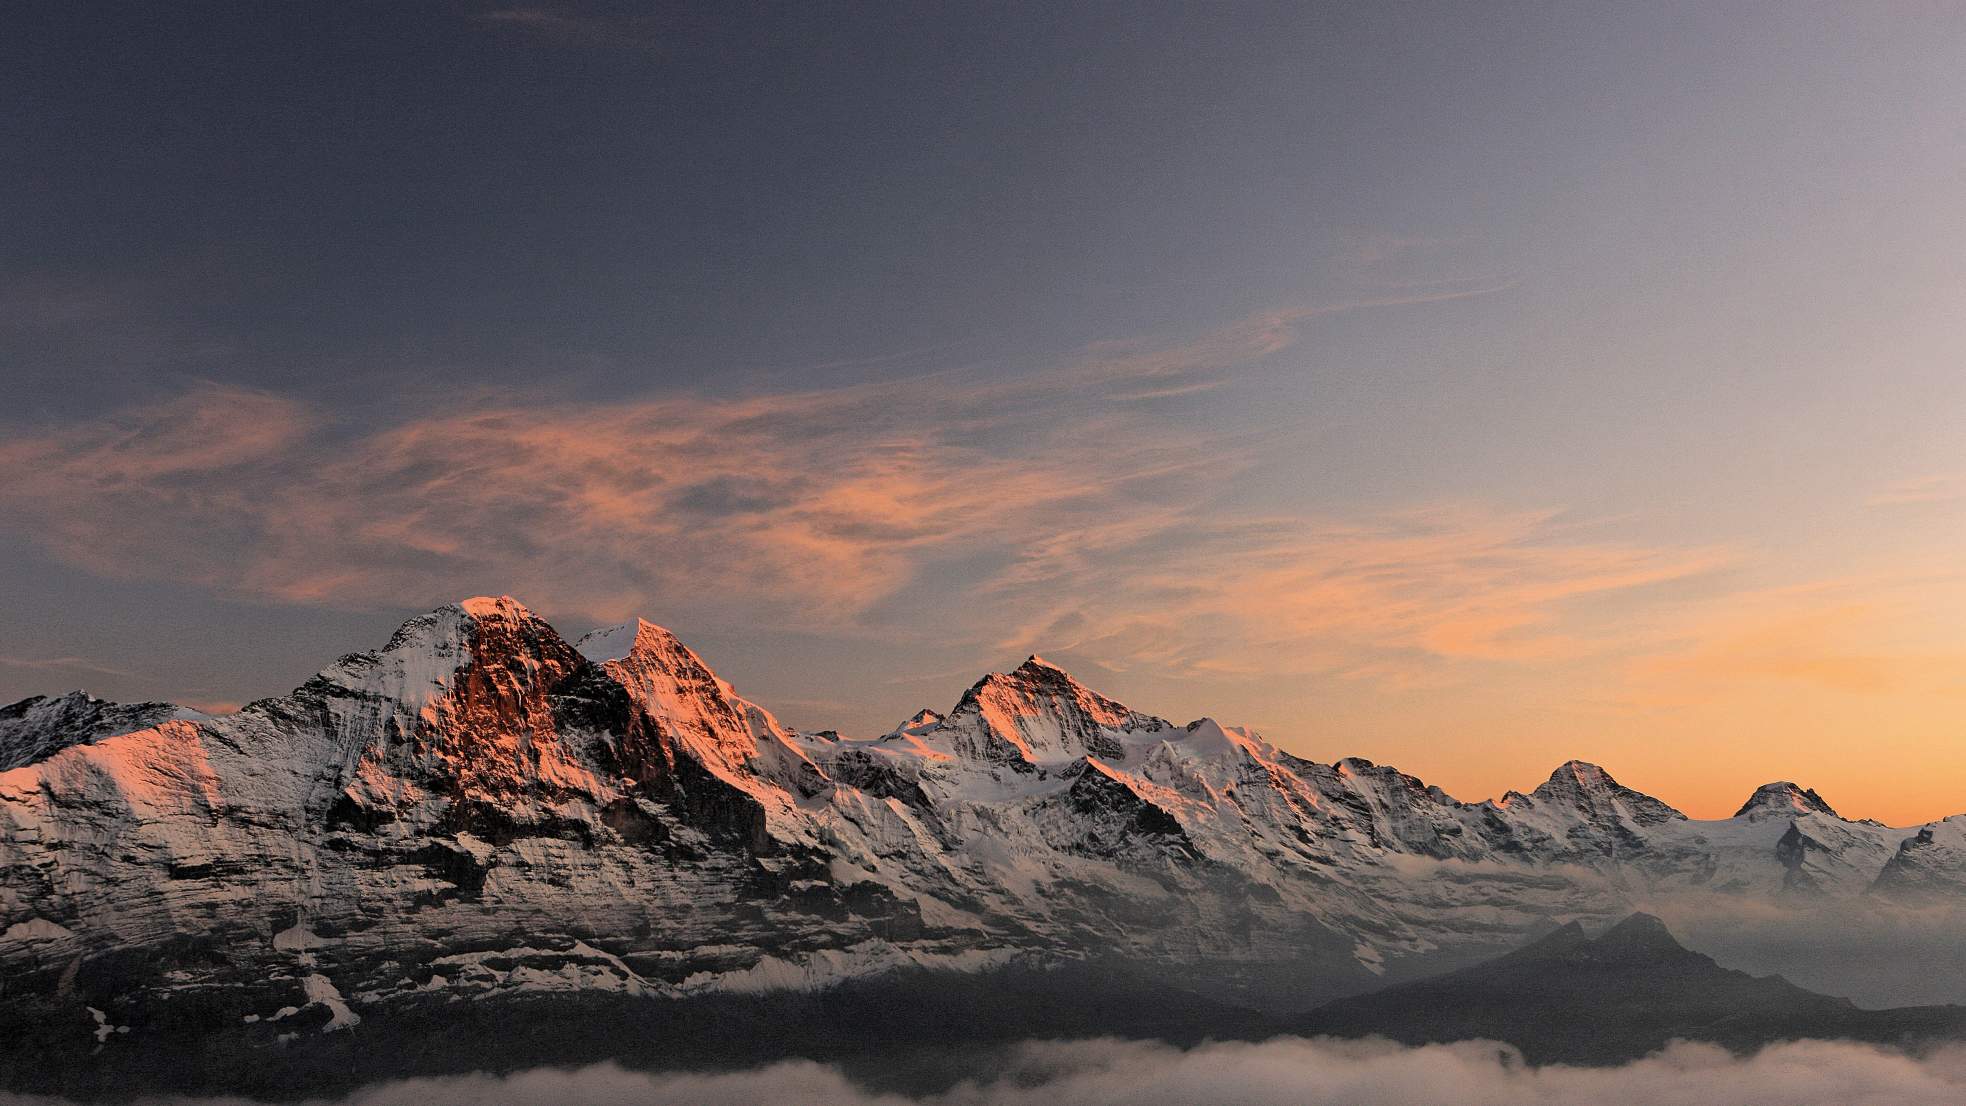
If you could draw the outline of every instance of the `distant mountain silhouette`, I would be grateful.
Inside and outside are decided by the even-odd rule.
[[[1710,957],[1684,948],[1656,916],[1636,912],[1593,939],[1574,921],[1509,954],[1467,968],[1329,1004],[1312,1011],[1293,1028],[1304,1033],[1350,1037],[1381,1036],[1411,1045],[1488,1038],[1517,1046],[1530,1063],[1614,1064],[1642,1057],[1677,1039],[1711,1042],[1739,1051],[1789,1039],[1847,1039],[1902,1045],[1966,1037],[1966,1006],[1929,1006],[1866,1011],[1845,999],[1816,994],[1777,976],[1758,977],[1719,966]]]

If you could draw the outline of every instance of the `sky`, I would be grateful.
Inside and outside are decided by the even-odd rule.
[[[1470,801],[1532,786],[1576,756],[1697,816],[1722,817],[1771,779],[1813,786],[1844,813],[1909,824],[1966,810],[1966,9],[1966,4],[661,5],[445,3],[10,5],[0,53],[0,455],[0,701],[68,689],[221,708],[290,689],[339,654],[380,645],[404,617],[474,594],[513,594],[570,635],[640,615],[675,630],[742,691],[796,726],[874,734],[1036,651],[1138,710],[1251,725],[1298,755],[1389,762]]]

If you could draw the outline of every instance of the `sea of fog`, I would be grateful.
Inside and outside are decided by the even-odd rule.
[[[1150,1042],[1100,1040],[1028,1042],[979,1056],[978,1071],[949,1073],[956,1081],[929,1094],[885,1091],[836,1067],[798,1060],[725,1073],[649,1073],[609,1064],[573,1069],[538,1069],[505,1076],[473,1075],[405,1080],[377,1085],[338,1099],[308,1100],[356,1106],[525,1106],[677,1104],[681,1106],[1149,1106],[1238,1103],[1301,1106],[1556,1106],[1642,1104],[1646,1106],[1955,1106],[1966,1099],[1966,1048],[1945,1049],[1918,1058],[1840,1041],[1776,1045],[1750,1057],[1735,1057],[1715,1047],[1680,1043],[1648,1059],[1615,1068],[1529,1068],[1505,1047],[1479,1042],[1412,1048],[1383,1043],[1281,1038],[1256,1044],[1208,1044],[1186,1049]],[[146,1098],[157,1106],[244,1106],[248,1100],[224,1098]],[[0,1095],[0,1106],[55,1106],[61,1100]]]

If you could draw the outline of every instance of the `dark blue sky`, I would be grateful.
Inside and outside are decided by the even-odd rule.
[[[1674,753],[1751,715],[1738,778],[1706,774],[1717,804],[1766,777],[1773,734],[1799,777],[1836,761],[1853,731],[1922,758],[1960,723],[1966,415],[1966,8],[1943,4],[1105,4],[929,5],[25,4],[0,14],[0,576],[0,699],[82,684],[102,694],[231,703],[283,689],[419,609],[479,592],[512,592],[573,630],[636,612],[670,625],[794,724],[874,729],[1038,648],[1148,709],[1258,723],[1298,750],[1389,759],[1476,795],[1532,781],[1567,756],[1593,756],[1682,797]]]
[[[9,357],[45,367],[21,398],[59,409],[103,403],[175,375],[325,392],[355,382],[449,387],[535,380],[542,364],[582,387],[614,392],[895,355],[977,361],[1044,354],[1099,338],[1196,326],[1306,293],[1328,257],[1374,235],[1450,236],[1548,201],[1595,157],[1616,157],[1645,117],[1699,92],[1652,81],[1661,29],[1702,69],[1702,29],[1605,10],[1318,5],[737,6],[613,5],[512,9],[435,2],[331,5],[33,5],[15,8],[0,56],[0,94],[22,109],[7,114],[8,280],[42,295],[102,302],[103,326],[9,338]]]

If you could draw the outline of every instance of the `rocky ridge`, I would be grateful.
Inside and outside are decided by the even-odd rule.
[[[1451,958],[1501,948],[1552,922],[1616,917],[1649,894],[1689,891],[1769,899],[1909,895],[1966,887],[1966,836],[1950,821],[1907,831],[1842,818],[1812,791],[1771,783],[1730,819],[1698,822],[1578,761],[1526,794],[1466,803],[1407,774],[1357,758],[1315,763],[1206,717],[1183,725],[1128,709],[1039,658],[978,681],[945,715],[925,710],[875,739],[799,733],[738,693],[670,632],[641,621],[568,640],[511,598],[477,598],[410,620],[381,650],[345,656],[294,691],[221,716],[87,700],[31,700],[0,711],[0,736],[19,762],[0,774],[0,964],[10,995],[103,1012],[113,1026],[195,1009],[270,1040],[350,1029],[366,1017],[429,1002],[593,993],[670,999],[816,988],[903,971],[972,972],[1098,958],[1143,965],[1225,999],[1274,1006],[1366,989]]]

